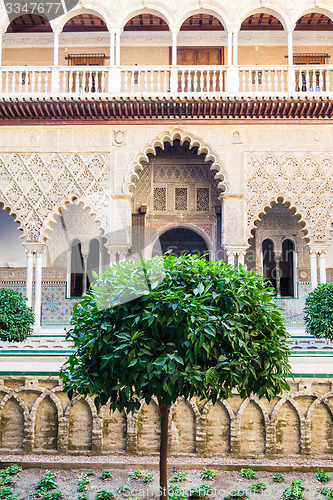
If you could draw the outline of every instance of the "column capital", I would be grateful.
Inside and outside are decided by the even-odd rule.
[[[285,30],[289,35],[289,33],[293,33],[295,29],[296,25],[294,24],[289,24],[291,25],[286,25]]]
[[[330,245],[326,243],[321,243],[317,244],[309,244],[307,245],[309,250],[310,255],[316,254],[320,255],[322,254],[326,254],[328,249]]]
[[[109,244],[104,245],[104,246],[109,254],[114,253],[120,253],[118,254],[125,252],[127,254],[130,248],[130,245],[120,246]]]
[[[235,255],[239,255],[246,252],[249,248],[249,245],[224,245],[224,247],[227,253],[229,253],[229,252]]]
[[[25,249],[26,253],[30,252],[33,254],[43,254],[47,246],[46,244],[31,242],[26,242],[28,243],[24,243],[23,246]]]
[[[230,24],[228,27],[227,33],[231,32],[233,33],[237,33],[239,32],[241,28],[241,24]]]

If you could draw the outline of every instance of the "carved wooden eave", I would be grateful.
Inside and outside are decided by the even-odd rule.
[[[333,121],[333,97],[302,98],[269,98],[265,97],[247,98],[213,98],[209,97],[187,98],[110,98],[103,96],[98,99],[94,97],[83,99],[12,99],[8,98],[0,100],[0,125],[29,124],[60,124],[115,123],[120,122],[124,123],[157,122],[173,122],[196,121],[226,123],[235,122],[250,123],[267,122],[282,123],[291,122],[304,123],[326,121]]]

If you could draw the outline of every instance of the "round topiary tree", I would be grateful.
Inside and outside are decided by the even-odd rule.
[[[311,292],[309,294],[306,299],[304,311],[304,319],[306,327],[306,331],[317,338],[324,337],[324,338],[333,339],[333,283],[328,283],[324,284],[320,284]]]
[[[34,315],[33,310],[26,305],[26,298],[18,291],[8,288],[0,289],[0,339],[4,341],[15,342],[19,342],[24,340],[33,333]]]
[[[168,417],[171,405],[181,396],[187,399],[196,396],[213,402],[230,397],[233,387],[244,398],[254,393],[271,399],[289,387],[285,379],[290,372],[287,334],[279,310],[273,301],[274,294],[259,275],[247,272],[242,266],[236,269],[221,262],[212,262],[193,256],[176,257],[168,255],[163,258],[135,262],[130,260],[112,266],[101,276],[83,299],[75,305],[72,320],[73,327],[67,336],[75,348],[61,372],[64,388],[71,394],[74,390],[84,395],[95,395],[95,405],[110,403],[113,410],[139,410],[142,397],[148,405],[153,398],[157,398],[161,419],[160,461],[160,495],[163,500],[168,498],[167,484]]]

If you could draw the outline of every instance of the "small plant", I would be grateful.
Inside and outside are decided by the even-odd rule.
[[[18,472],[22,471],[22,467],[15,464],[14,465],[6,467],[4,470],[5,475],[16,475]]]
[[[6,500],[21,500],[21,498],[19,494],[10,494],[7,498],[6,496]]]
[[[96,492],[95,500],[113,500],[115,496],[111,491],[105,490],[100,490]]]
[[[315,479],[319,481],[320,482],[328,482],[330,479],[330,477],[328,473],[318,469],[316,474],[315,475]]]
[[[74,498],[76,499],[73,500],[89,500],[89,496],[85,493],[83,493],[81,494]]]
[[[188,492],[188,497],[191,499],[199,499],[208,495],[212,492],[212,486],[208,484],[204,483],[196,487],[192,487]]]
[[[78,492],[82,492],[86,490],[89,483],[90,483],[90,479],[89,478],[85,478],[83,479],[78,481],[77,490]]]
[[[30,496],[34,498],[40,498],[50,500],[58,500],[62,498],[63,497],[62,492],[58,490],[54,491],[48,491],[48,490],[44,488],[45,489],[37,489],[34,491],[30,493]]]
[[[297,480],[292,480],[291,483],[291,487],[299,487],[300,489],[304,489],[304,484],[302,480],[301,480],[295,479]]]
[[[211,470],[204,468],[200,473],[202,479],[204,479],[213,480],[215,478],[216,474],[213,470]]]
[[[95,474],[94,470],[90,469],[91,470],[87,470],[85,474],[87,476],[91,476]]]
[[[326,496],[328,495],[330,490],[332,489],[330,488],[326,486],[327,487],[321,487],[318,489],[318,493],[322,494],[322,495]]]
[[[119,493],[123,493],[130,492],[131,490],[131,488],[127,485],[126,484],[121,486],[120,486],[117,491]]]
[[[247,479],[257,479],[258,477],[257,473],[253,471],[253,470],[249,468],[250,469],[242,469],[241,472],[241,476]]]
[[[112,476],[111,471],[107,469],[106,469],[104,470],[103,470],[101,475],[102,479],[106,480],[111,478]],[[103,491],[107,491],[105,490],[100,490]]]
[[[4,487],[0,489],[0,497],[1,499],[6,498],[11,494],[13,493],[13,489],[9,487]]]
[[[171,483],[176,482],[184,482],[189,479],[186,473],[180,470],[178,470],[170,479],[170,481]]]
[[[284,477],[283,474],[279,473],[275,473],[277,474],[274,474],[272,478],[273,482],[275,482],[279,483],[284,481]]]
[[[134,480],[138,479],[142,476],[143,472],[142,471],[138,469],[138,470],[131,471],[129,474],[129,477]]]
[[[249,498],[245,490],[235,490],[231,492],[224,497],[227,500],[235,499],[239,499],[244,500]]]
[[[56,489],[55,474],[52,472],[48,472],[45,476],[40,479],[36,484],[36,490],[49,490]]]
[[[256,493],[262,493],[266,488],[267,487],[265,483],[264,483],[258,482],[260,483],[255,483],[250,485],[249,488]]]
[[[187,498],[185,494],[181,492],[177,493],[175,492],[173,493],[169,493],[168,496],[168,500],[187,500]]]
[[[146,473],[142,481],[143,481],[144,484],[150,484],[153,480],[153,473]]]
[[[7,475],[3,476],[0,476],[0,486],[5,486],[9,485],[13,483],[13,481],[11,477]]]
[[[302,500],[304,499],[302,491],[302,487],[301,487],[294,485],[289,488],[285,489],[282,495],[282,499],[285,500]]]

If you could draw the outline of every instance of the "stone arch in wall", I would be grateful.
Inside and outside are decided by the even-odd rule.
[[[160,444],[160,414],[159,409],[156,403],[152,401],[147,405],[143,400],[141,406],[141,407],[137,415],[137,451],[150,452],[158,452]]]
[[[3,449],[18,450],[22,450],[24,441],[25,418],[23,409],[15,396],[9,396],[2,406],[0,416],[0,447]]]
[[[311,421],[311,454],[323,456],[324,455],[333,455],[333,418],[331,409],[324,401],[320,401],[321,398],[313,403],[313,408],[309,410]]]
[[[240,454],[245,456],[248,455],[263,455],[266,451],[266,430],[267,428],[264,414],[261,407],[261,404],[257,401],[247,399],[242,404],[237,414],[237,418],[240,418]]]
[[[195,254],[201,256],[209,254],[212,255],[212,242],[199,226],[181,224],[183,225],[177,225],[177,227],[171,226],[162,229],[158,235],[152,250],[152,256],[165,254],[167,251],[171,250],[175,255],[180,256],[184,254]]]
[[[79,399],[73,400],[73,404],[70,404],[66,412],[66,416],[68,417],[68,451],[90,451],[92,448],[93,416],[91,408],[87,401],[80,397]]]
[[[195,412],[190,402],[180,399],[172,407],[170,413],[170,448],[172,453],[195,453],[196,449],[196,434],[197,420]]]
[[[225,455],[230,453],[230,425],[231,419],[226,407],[221,401],[217,401],[215,405],[210,405],[206,414],[206,452],[209,454],[221,454]]]
[[[49,395],[47,395],[41,399],[35,410],[34,437],[34,449],[39,450],[57,450],[58,446],[58,428],[59,424],[58,415],[58,410],[56,405]]]
[[[292,456],[301,454],[301,418],[295,402],[289,398],[287,399],[283,399],[278,403],[273,411],[274,413],[274,420],[276,436],[276,453],[279,455]]]
[[[104,410],[102,420],[102,449],[106,451],[115,452],[122,452],[126,451],[127,431],[127,420],[125,412],[120,412],[119,410],[111,411],[109,405],[107,405]]]

